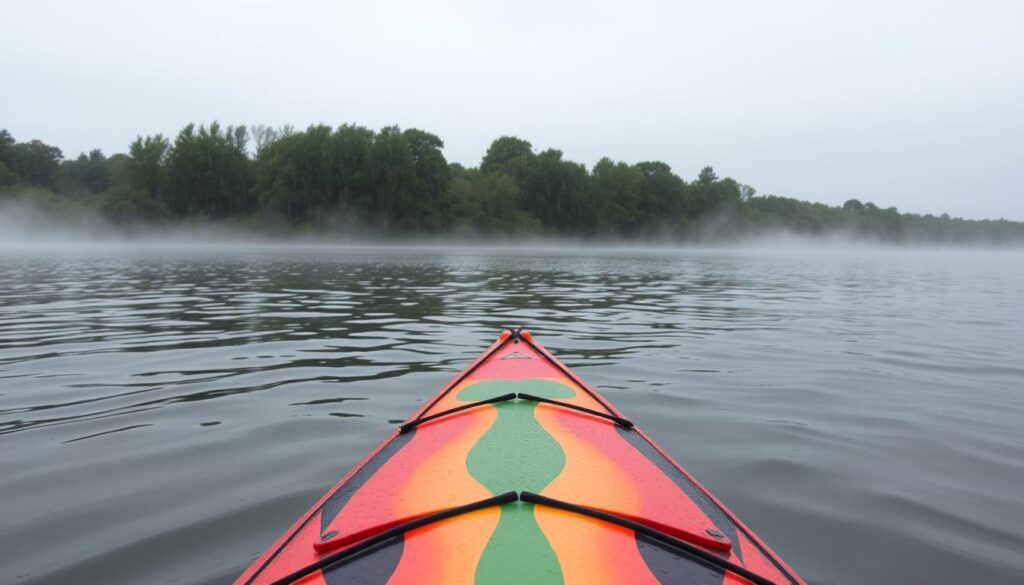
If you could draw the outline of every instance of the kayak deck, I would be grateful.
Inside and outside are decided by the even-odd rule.
[[[356,467],[243,573],[235,584],[434,583],[656,583],[702,584],[803,583],[767,546],[617,410],[544,349],[525,331],[507,331],[484,353]]]

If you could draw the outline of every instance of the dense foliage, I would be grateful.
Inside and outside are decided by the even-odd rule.
[[[587,238],[666,239],[688,241],[749,236],[783,231],[818,236],[841,234],[895,242],[1024,243],[1024,222],[962,220],[943,216],[904,214],[853,199],[838,207],[775,196],[757,196],[754,189],[704,167],[693,181],[684,180],[663,162],[624,163],[603,158],[591,168],[566,159],[558,149],[537,152],[528,141],[506,135],[493,141],[477,169],[446,162],[441,138],[422,130],[387,127],[377,131],[354,125],[313,125],[303,131],[263,126],[222,126],[215,122],[208,125],[186,125],[172,141],[161,135],[138,137],[125,153],[106,157],[98,149],[67,160],[59,149],[36,140],[18,143],[6,130],[0,130],[0,200],[17,198],[62,215],[97,212],[114,223],[148,225],[200,220],[240,222],[255,229],[282,231],[305,229],[349,235],[459,235],[474,236],[545,235]]]

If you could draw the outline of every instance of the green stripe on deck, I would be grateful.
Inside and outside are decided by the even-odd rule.
[[[466,463],[469,473],[494,494],[510,491],[542,491],[565,467],[565,454],[556,440],[539,424],[534,415],[535,402],[514,401],[492,405],[499,413],[494,423],[469,452]],[[557,556],[535,520],[533,504],[517,502],[502,506],[498,525],[487,544],[477,567],[475,581],[482,584],[527,583],[547,584],[564,582]],[[458,400],[471,401],[480,400],[511,392],[524,392],[552,398],[571,398],[576,392],[570,387],[553,381],[532,379],[520,381],[484,381],[465,388],[457,396]]]
[[[521,380],[485,380],[465,387],[455,396],[458,401],[469,402],[483,400],[510,393],[526,393],[551,399],[569,399],[576,395],[575,389],[568,385],[552,380],[540,378],[530,378]]]

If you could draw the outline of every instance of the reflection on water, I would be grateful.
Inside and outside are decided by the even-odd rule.
[[[208,254],[185,248],[114,248],[0,254],[0,546],[0,582],[215,583],[229,581],[366,452],[494,339],[502,327],[520,323],[636,420],[811,581],[823,583],[1013,583],[1024,570],[1024,513],[1019,494],[1024,481],[1024,364],[1024,257],[1007,253],[893,254],[691,252],[618,252],[251,248]]]

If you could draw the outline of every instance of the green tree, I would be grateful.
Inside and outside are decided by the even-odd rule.
[[[529,214],[540,219],[545,228],[553,233],[572,234],[585,224],[587,217],[586,185],[588,175],[584,166],[575,162],[563,160],[563,154],[560,150],[548,149],[538,154],[525,169],[510,168],[511,174],[516,179],[523,193],[523,207]],[[517,178],[516,173],[523,175],[523,179]]]
[[[77,159],[62,162],[60,168],[60,190],[64,193],[70,195],[86,193],[87,194],[97,194],[106,191],[110,186],[110,177],[107,159],[99,149],[93,149],[88,155],[81,153]]]
[[[843,205],[843,210],[849,212],[859,213],[864,211],[864,204],[857,199],[848,199]]]
[[[352,125],[343,125],[336,129],[333,138],[337,169],[336,184],[338,185],[337,204],[340,209],[349,211],[356,216],[367,217],[371,208],[371,186],[370,181],[373,146],[376,134],[373,130],[364,127]]]
[[[265,124],[254,124],[249,126],[249,133],[253,140],[255,151],[255,157],[258,159],[263,151],[270,145],[278,140],[282,135],[282,131],[274,128]]]
[[[9,156],[10,150],[16,142],[12,135],[5,129],[0,129],[0,162],[7,162]]]
[[[140,177],[140,169],[139,158],[120,153],[107,158],[107,164],[110,186],[99,201],[98,210],[109,220],[120,223],[151,223],[163,220],[169,215],[165,202],[152,194],[145,185],[146,181]]]
[[[216,121],[207,126],[200,125],[197,131],[194,124],[187,125],[178,134],[167,158],[167,179],[169,208],[177,215],[185,217],[204,216],[218,219],[246,213],[252,210],[255,202],[252,189],[252,173],[246,153],[247,131],[244,126],[230,126],[223,128]]]
[[[528,141],[512,136],[502,136],[492,142],[485,154],[480,166],[480,170],[485,173],[504,172],[520,180],[523,178],[521,174],[523,167],[527,166],[534,156],[532,146]]]
[[[660,234],[678,232],[686,223],[684,206],[687,186],[684,180],[673,173],[670,166],[662,162],[640,162],[633,167],[644,176],[639,209],[641,226],[645,232]]]
[[[136,138],[125,153],[106,157],[98,149],[65,162],[59,149],[36,140],[19,144],[6,130],[0,130],[0,195],[16,198],[54,215],[70,217],[92,207],[116,222],[151,222],[185,218],[229,219],[250,214],[260,203],[265,221],[282,217],[291,223],[321,228],[372,223],[398,233],[467,232],[481,234],[617,235],[627,237],[721,237],[783,229],[813,236],[838,231],[891,242],[922,241],[1024,243],[1024,223],[1001,220],[972,221],[943,215],[915,215],[853,199],[838,207],[771,195],[759,197],[754,189],[731,178],[720,178],[709,165],[689,184],[662,162],[650,161],[630,165],[602,158],[590,171],[553,148],[536,154],[528,141],[512,136],[501,136],[490,145],[477,170],[446,162],[440,137],[422,130],[387,127],[378,132],[354,125],[313,125],[303,131],[254,125],[255,156],[250,160],[247,148],[250,132],[243,126],[223,127],[215,122],[207,126],[187,125],[171,144],[161,135]]]
[[[640,231],[641,212],[640,208],[645,179],[643,173],[625,163],[615,163],[607,157],[602,159],[594,166],[589,179],[589,196],[583,216],[587,218],[584,222],[592,232],[605,234],[634,235]]]
[[[417,129],[407,129],[401,134],[408,146],[412,158],[413,174],[412,181],[403,191],[405,196],[401,203],[403,228],[421,231],[439,231],[446,226],[448,211],[445,207],[444,194],[450,180],[448,164],[442,152],[444,144],[436,135]]]
[[[374,219],[387,229],[392,229],[401,221],[401,203],[407,198],[406,191],[416,178],[412,150],[398,126],[384,127],[376,136],[371,153],[371,180],[373,195],[371,209]]]
[[[521,209],[521,192],[514,179],[508,175],[496,172],[485,173],[477,169],[465,169],[457,165],[451,165],[449,173],[452,178],[445,196],[455,231],[484,235],[517,235],[534,234],[540,231],[540,222]]]
[[[17,178],[18,182],[33,185],[45,186],[52,189],[56,187],[61,160],[63,156],[60,149],[46,144],[38,140],[33,140],[26,143],[15,143],[5,148],[5,161],[8,168]]]
[[[363,127],[344,125],[334,130],[324,125],[314,125],[301,132],[284,129],[276,140],[264,146],[256,161],[256,186],[261,205],[266,209],[282,214],[292,223],[315,222],[322,213],[340,214],[355,219],[368,217],[372,207],[371,158],[375,133]]]
[[[17,182],[17,177],[9,166],[9,158],[11,149],[16,142],[9,132],[5,129],[0,129],[0,188],[11,185]]]
[[[696,181],[700,184],[705,185],[713,183],[719,180],[719,179],[714,170],[711,166],[705,166],[700,172]]]
[[[166,179],[166,171],[167,159],[170,148],[170,143],[161,133],[150,136],[138,136],[129,146],[129,157],[126,167],[133,187],[143,190],[151,196],[160,199],[164,194]]]
[[[719,224],[724,214],[730,214],[736,211],[742,198],[741,185],[731,178],[719,179],[712,167],[706,166],[701,171],[696,181],[687,188],[684,206],[686,215],[692,219],[706,218],[714,213]]]

